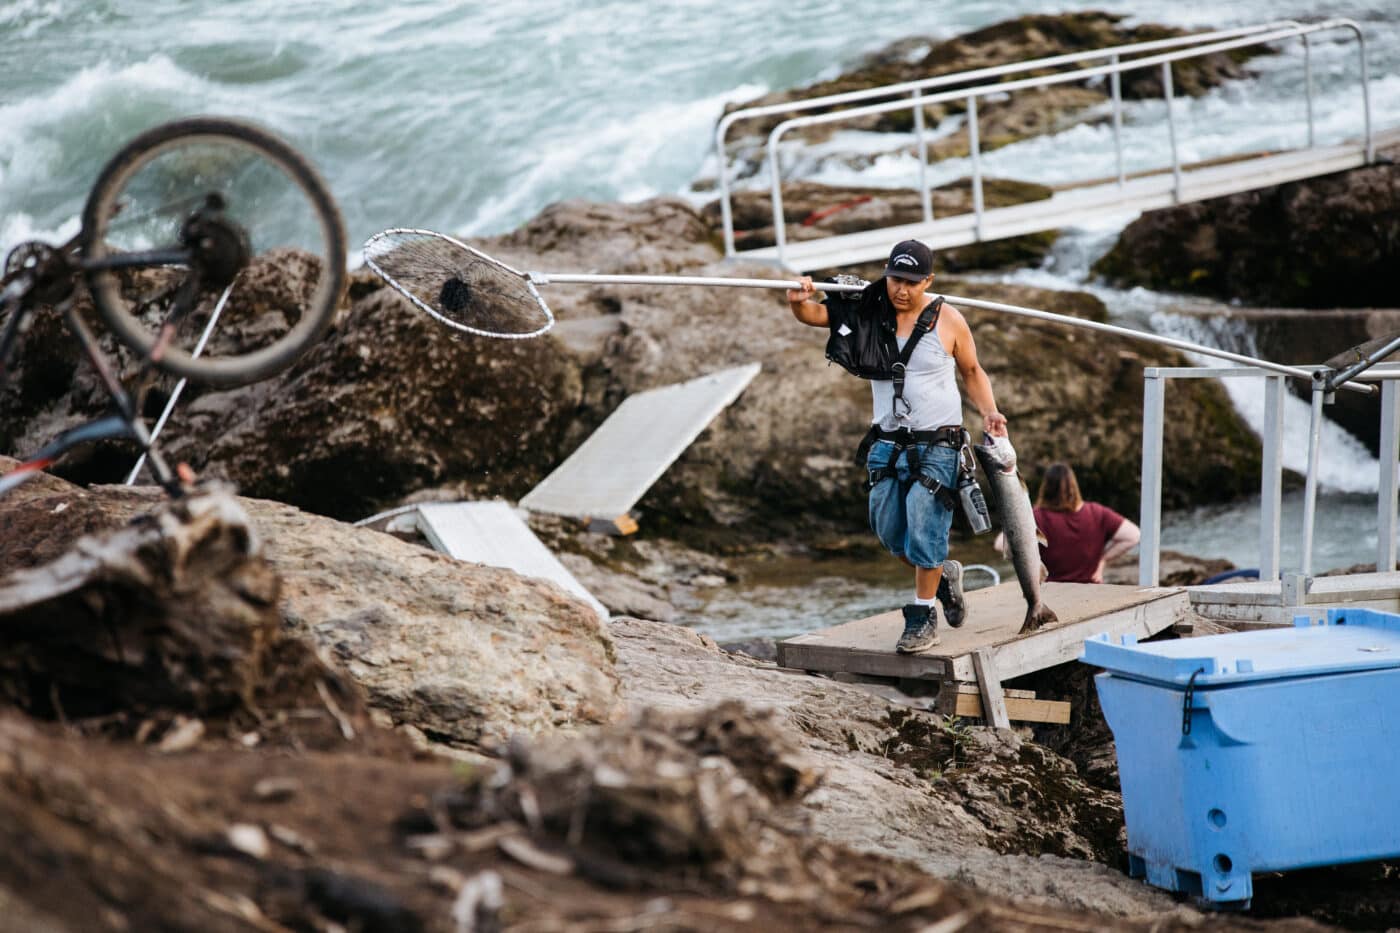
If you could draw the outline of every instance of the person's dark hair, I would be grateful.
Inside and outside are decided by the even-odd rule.
[[[1057,511],[1074,512],[1082,505],[1083,501],[1073,468],[1065,463],[1054,463],[1048,468],[1042,481],[1036,503],[1036,507]]]

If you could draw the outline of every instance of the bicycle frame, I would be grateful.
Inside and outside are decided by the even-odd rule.
[[[180,479],[154,447],[152,436],[139,416],[132,397],[124,389],[87,325],[76,312],[71,295],[61,300],[60,307],[66,325],[82,347],[88,360],[98,374],[117,413],[96,419],[65,431],[17,468],[0,478],[0,497],[19,486],[50,466],[69,450],[83,443],[114,437],[125,437],[135,440],[140,447],[158,484],[172,495],[179,495],[183,488]],[[4,374],[5,362],[23,328],[23,321],[34,311],[22,295],[16,300],[7,287],[5,295],[0,295],[0,309],[9,298],[15,306],[0,338],[0,377]]]

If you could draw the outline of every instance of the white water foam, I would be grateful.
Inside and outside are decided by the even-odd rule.
[[[683,180],[692,178],[707,156],[712,130],[726,103],[738,97],[751,98],[763,90],[753,86],[742,87],[696,101],[668,102],[649,109],[626,120],[605,125],[588,134],[574,134],[539,144],[533,152],[536,160],[511,183],[510,191],[490,197],[461,231],[465,236],[496,232],[508,219],[519,215],[528,203],[538,200],[542,192],[559,192],[558,197],[566,196],[570,182],[584,165],[593,167],[595,183],[617,192],[618,199],[628,203],[665,193],[680,193]],[[658,163],[674,164],[690,154],[691,167],[677,175],[673,187],[663,189],[652,168]]]

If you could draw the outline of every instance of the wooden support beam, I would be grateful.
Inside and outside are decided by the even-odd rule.
[[[980,648],[973,652],[973,660],[986,722],[998,729],[1010,729],[1010,723],[999,675],[990,648]]]
[[[586,520],[586,530],[591,533],[595,533],[621,537],[635,533],[639,527],[637,522],[628,512],[611,519],[590,518]]]
[[[1004,700],[1008,719],[1013,722],[1033,722],[1055,724],[1069,724],[1073,705],[1069,701],[1038,700],[1032,691],[1004,690]],[[948,693],[952,701],[948,706],[951,711],[944,714],[967,718],[985,718],[978,685],[960,683],[948,685],[956,688]],[[943,707],[940,701],[940,712]]]

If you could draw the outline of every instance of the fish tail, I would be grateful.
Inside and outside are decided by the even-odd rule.
[[[1050,609],[1042,604],[1037,604],[1028,609],[1023,625],[1020,630],[1019,634],[1023,634],[1036,631],[1047,625],[1052,625],[1058,622],[1056,614]]]

